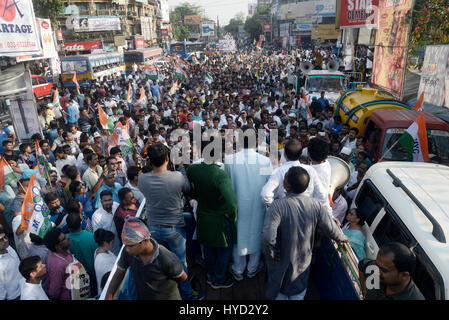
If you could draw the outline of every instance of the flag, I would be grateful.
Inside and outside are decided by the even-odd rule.
[[[303,98],[305,102],[307,108],[308,114],[308,115],[312,121],[314,120],[309,106],[306,95],[305,94],[304,92],[303,94]]]
[[[213,78],[209,72],[207,72],[206,75],[206,80],[210,85],[213,81]]]
[[[82,94],[80,92],[80,87],[77,80],[76,71],[73,75],[73,79],[71,80],[75,83],[77,94],[78,95]]]
[[[58,88],[56,88],[53,96],[53,104],[55,109],[59,109],[61,107],[60,102],[60,100]]]
[[[122,158],[125,158],[127,154],[128,155],[132,155],[132,149],[134,146],[134,144],[127,131],[128,124],[127,123],[126,127],[119,121],[118,121],[109,140],[109,145],[114,146],[119,146],[121,150],[122,154]]]
[[[183,80],[188,80],[188,76],[186,72],[182,69],[180,65],[175,63],[176,68],[175,71],[175,79],[178,78],[185,79]]]
[[[38,142],[36,140],[35,142],[35,149],[37,162],[40,175],[45,179],[49,179],[49,174],[50,166],[47,160],[40,147]]]
[[[137,104],[139,104],[140,105],[145,97],[145,90],[143,86],[141,88],[141,93],[139,98],[137,102]]]
[[[398,143],[402,145],[406,149],[408,153],[408,161],[419,162],[429,162],[428,145],[428,141],[426,128],[424,114],[425,113],[421,113],[417,119],[401,136],[398,140]]]
[[[424,98],[424,91],[423,91],[420,96],[418,100],[413,108],[415,110],[420,112],[421,110],[422,112],[422,105]]]
[[[169,95],[173,95],[176,91],[178,88],[178,80],[176,80],[174,84],[172,86],[169,91]]]
[[[145,65],[145,72],[147,79],[156,80],[158,80],[158,73],[156,68],[152,66]]]
[[[199,62],[196,56],[193,55],[192,58],[193,63],[195,64],[199,64]]]
[[[129,83],[129,85],[127,95],[127,100],[125,100],[129,103],[131,103],[132,99],[132,90],[131,83]]]
[[[176,61],[175,60],[175,64],[179,64],[182,68],[186,68],[187,66],[187,64],[178,56],[176,55],[174,56]]]
[[[1,157],[0,164],[0,193],[3,192],[5,186],[11,183],[12,181],[17,179],[17,177],[12,169],[4,157]]]
[[[99,118],[101,124],[103,129],[107,129],[108,130],[112,133],[114,128],[114,124],[112,120],[108,118],[108,117],[104,112],[99,103],[97,102]]]
[[[29,183],[24,200],[22,206],[22,213],[21,228],[39,236],[42,239],[51,228],[50,211],[47,206],[44,202],[40,192],[39,184],[35,180],[37,174],[33,174],[30,179]]]
[[[259,41],[257,43],[256,47],[259,51],[260,50],[262,41],[263,41],[263,35],[260,35],[259,37]]]

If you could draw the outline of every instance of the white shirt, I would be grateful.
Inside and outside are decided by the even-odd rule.
[[[72,155],[67,155],[67,158],[65,159],[60,159],[56,160],[56,167],[58,171],[58,172],[62,177],[62,168],[67,164],[76,166],[76,158]]]
[[[26,282],[22,285],[20,301],[21,300],[49,300],[49,299],[42,287],[41,283],[37,284],[33,284]]]
[[[114,214],[120,203],[114,202],[112,208],[112,213],[107,212],[101,207],[94,212],[91,219],[92,223],[93,232],[100,228],[113,232],[115,236],[114,246],[111,251],[116,254],[118,254],[120,247],[120,243],[117,232],[115,224],[113,220]]]
[[[24,231],[21,235],[17,235],[16,232],[20,226],[21,225],[22,215],[20,214],[16,216],[15,216],[12,221],[12,227],[14,234],[14,240],[16,247],[17,252],[20,258],[23,259],[27,257],[28,257],[29,247],[31,245],[31,241],[28,230]]]
[[[8,246],[6,254],[0,254],[0,300],[12,300],[17,298],[21,293],[21,286],[25,280],[22,276],[19,271],[19,267],[20,261],[18,256],[14,249]]]
[[[301,167],[307,171],[310,177],[310,181],[308,187],[304,192],[303,195],[318,199],[326,208],[328,213],[332,218],[332,211],[328,199],[328,193],[321,182],[316,170],[311,166],[302,164],[298,161],[288,161],[280,167],[275,169],[271,175],[268,181],[263,188],[261,192],[261,196],[263,201],[266,205],[270,205],[276,197],[280,199],[285,197],[285,191],[283,186],[284,176],[291,167],[296,166]],[[276,190],[276,196],[274,195]]]
[[[97,253],[98,248],[95,252],[94,257],[94,266],[97,282],[97,287],[99,292],[101,291],[100,288],[101,288],[100,284],[102,279],[105,274],[111,271],[117,258],[113,253],[109,251],[106,253],[101,253],[97,254]]]
[[[348,139],[347,137],[345,144],[342,146],[345,147],[350,148],[352,152],[356,149],[356,144],[357,140],[355,137],[353,141],[350,141],[349,137]],[[343,139],[345,139],[344,137]]]
[[[345,192],[347,189],[347,188],[357,183],[357,179],[358,173],[357,171],[353,171],[350,176],[350,178],[347,185],[345,187]],[[349,198],[353,199],[356,191],[358,190],[356,189],[345,193],[347,194],[345,195]]]

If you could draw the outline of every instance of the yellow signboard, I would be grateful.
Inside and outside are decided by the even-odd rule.
[[[193,25],[200,24],[202,20],[202,17],[199,15],[185,15],[184,18],[184,24],[187,25]]]
[[[340,31],[339,29],[335,29],[335,24],[326,24],[324,25],[312,25],[312,39],[321,39],[321,41],[338,39],[338,38]]]

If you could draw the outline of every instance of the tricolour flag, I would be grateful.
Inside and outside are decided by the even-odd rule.
[[[38,142],[39,141],[35,141],[35,148],[36,156],[39,172],[42,177],[46,179],[48,179],[49,169],[50,171],[50,166],[47,160],[47,159],[43,153]]]
[[[114,124],[112,120],[106,115],[98,102],[97,102],[99,118],[101,124],[103,129],[107,129],[108,130],[112,133],[114,128]]]
[[[186,68],[187,66],[187,65],[179,56],[175,55],[175,65],[176,63],[179,64],[182,68]]]
[[[51,228],[50,211],[47,206],[44,202],[41,194],[39,184],[35,180],[37,174],[33,174],[30,179],[29,183],[24,200],[22,206],[22,216],[21,225],[22,229],[27,230],[31,233],[38,235],[40,238],[44,238],[45,235]]]
[[[127,155],[132,155],[132,149],[134,146],[134,142],[133,144],[132,140],[129,135],[127,128],[128,128],[128,124],[127,123],[126,128],[119,120],[116,124],[112,134],[109,140],[109,145],[112,146],[119,146],[122,152],[122,155],[123,159]]]
[[[401,136],[397,141],[408,151],[408,161],[419,162],[429,162],[428,145],[428,141],[426,127],[425,122],[424,113],[421,113],[417,119]]]
[[[12,169],[4,157],[1,157],[0,164],[0,192],[3,192],[5,186],[11,183],[12,181],[17,179],[17,177]]]
[[[303,94],[303,98],[305,102],[307,109],[309,118],[313,121],[314,120],[309,106],[306,95],[305,94],[304,92]]]
[[[129,103],[131,103],[132,99],[132,90],[131,83],[129,83],[127,95],[127,100],[125,100]]]
[[[169,91],[169,95],[171,95],[175,94],[175,93],[178,88],[178,80],[176,80],[174,84],[172,86]]]
[[[54,106],[55,109],[59,109],[61,107],[60,102],[60,100],[58,88],[56,88],[53,96],[53,102],[52,102]]]
[[[152,66],[145,65],[145,73],[147,78],[153,80],[158,80],[158,73],[156,68]]]
[[[414,110],[418,111],[422,111],[422,105],[424,98],[424,91],[423,91],[420,96],[418,100],[413,108]]]
[[[78,95],[82,94],[80,92],[80,87],[77,80],[76,71],[73,76],[73,77],[72,81],[74,82],[76,87],[77,95]]]
[[[263,41],[263,35],[260,35],[259,38],[259,40],[256,46],[257,49],[260,50],[262,41]]]
[[[213,81],[213,78],[211,74],[208,72],[206,74],[206,80],[210,85]]]
[[[175,78],[180,78],[186,80],[188,80],[188,76],[186,72],[182,69],[180,65],[175,63],[176,68],[175,71]]]

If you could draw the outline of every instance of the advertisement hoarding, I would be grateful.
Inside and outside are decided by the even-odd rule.
[[[90,50],[102,48],[102,46],[101,41],[88,41],[86,42],[72,42],[64,43],[64,47],[68,52],[81,51],[90,51]]]
[[[387,0],[379,0],[379,14],[378,29],[376,36],[373,69],[371,82],[377,86],[392,92],[397,98],[401,98],[406,59],[409,29],[409,21],[408,16],[414,0],[401,0],[397,1]]]
[[[39,59],[48,59],[56,57],[58,55],[56,50],[55,43],[51,26],[51,23],[49,19],[36,18],[36,23],[38,31],[39,37],[39,44],[41,48],[40,53],[34,55],[30,55],[17,57],[17,62],[21,62]]]
[[[84,16],[80,16],[78,17],[73,17],[72,22],[73,28],[75,32],[81,32],[104,31],[121,31],[120,21],[120,17],[108,16],[100,16],[96,17]]]
[[[202,37],[203,36],[214,36],[214,30],[215,26],[214,23],[202,23],[201,30]]]
[[[32,1],[30,0],[0,0],[0,23],[2,27],[0,31],[0,56],[5,56],[14,57],[26,55],[39,54],[41,50],[38,30],[34,13]]]
[[[281,5],[280,12],[280,16],[281,20],[294,20],[299,18],[317,16],[336,16],[336,5],[335,1],[319,0],[313,1],[306,1]]]
[[[377,28],[378,16],[378,10],[379,0],[341,0],[340,25],[341,28]]]
[[[427,46],[425,54],[418,93],[418,98],[424,91],[424,102],[437,106],[449,108],[449,45],[435,45],[431,46]]]
[[[187,25],[193,25],[200,24],[202,20],[202,17],[199,15],[185,15],[184,18],[184,24]]]

